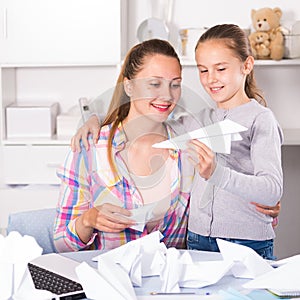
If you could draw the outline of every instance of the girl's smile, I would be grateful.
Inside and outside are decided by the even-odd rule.
[[[247,75],[244,63],[239,60],[231,49],[224,47],[223,43],[224,42],[212,39],[199,44],[196,51],[196,60],[201,83],[209,95],[216,103],[219,108],[228,109],[250,101],[244,90],[244,84]]]

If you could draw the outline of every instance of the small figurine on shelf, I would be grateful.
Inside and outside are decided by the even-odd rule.
[[[249,35],[249,37],[251,45],[252,51],[254,58],[259,59],[268,59],[270,55],[270,50],[269,46],[270,46],[269,34],[265,32],[254,32]]]
[[[181,43],[181,54],[182,56],[186,56],[187,54],[187,50],[188,34],[188,29],[181,29],[179,32]]]
[[[267,7],[256,10],[252,8],[251,15],[252,25],[255,32],[266,32],[269,36],[269,43],[268,47],[270,52],[268,56],[263,55],[263,57],[260,57],[257,52],[257,45],[256,40],[257,36],[252,34],[249,35],[249,39],[252,46],[253,55],[257,54],[257,58],[265,59],[282,60],[284,53],[284,37],[281,29],[280,22],[282,14],[282,10],[277,7],[273,9]],[[265,42],[263,47],[262,45],[258,46],[261,51],[261,46],[265,49],[266,44]],[[268,51],[264,51],[265,53]]]

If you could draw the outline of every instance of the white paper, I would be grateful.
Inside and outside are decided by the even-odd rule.
[[[219,281],[229,271],[233,264],[231,261],[216,261],[194,262],[189,252],[180,253],[180,251],[174,248],[168,248],[166,254],[162,259],[164,259],[164,263],[162,264],[160,277],[162,281],[162,285],[161,292],[168,293],[172,293],[180,291],[179,287],[190,288],[199,288],[211,285]]]
[[[152,267],[152,263],[154,259],[156,251],[162,251],[166,248],[164,244],[159,242],[163,236],[159,231],[156,231],[136,240],[131,241],[117,248],[111,250],[92,259],[98,262],[98,269],[102,268],[101,267],[100,260],[105,259],[109,259],[123,267],[130,275],[130,277],[135,278],[135,283],[139,282],[138,277],[139,272],[143,276],[149,276],[156,275]]]
[[[216,283],[229,272],[237,277],[246,278],[257,278],[263,274],[270,274],[273,270],[269,263],[260,256],[251,248],[219,239],[217,241],[223,260],[217,261],[193,262],[190,253],[186,252],[182,254],[179,250],[172,248],[167,249],[165,245],[159,242],[162,236],[160,232],[156,231],[139,239],[130,242],[120,247],[102,254],[95,258],[98,262],[98,271],[105,280],[109,282],[113,281],[113,275],[105,275],[107,268],[117,271],[116,267],[121,268],[133,285],[141,286],[142,282],[142,277],[149,276],[159,275],[162,283],[160,292],[167,293],[179,292],[181,287],[186,288],[200,288],[211,285]],[[124,286],[128,284],[128,279],[124,280],[124,275],[120,274],[120,285]],[[299,280],[293,283],[298,284]],[[300,266],[295,269],[299,270]],[[288,262],[284,267],[289,264]]]
[[[161,251],[161,250],[156,251],[154,255],[150,267],[149,265],[149,270],[145,273],[152,274],[152,276],[160,275],[163,267],[164,267],[165,261],[165,254],[167,250],[165,247],[165,251]]]
[[[226,261],[230,261],[235,262],[231,269],[232,272],[235,277],[244,278],[254,278],[265,273],[269,272],[273,270],[272,266],[251,248],[246,246],[233,243],[221,239],[217,239],[217,243],[223,258]]]
[[[296,260],[300,259],[300,254],[296,255],[289,257],[279,260],[273,261],[269,261],[269,264],[273,267],[278,267],[283,265],[294,260]]]
[[[191,288],[200,288],[208,286],[216,283],[230,270],[234,263],[230,261],[206,261],[204,262],[198,262],[191,264],[187,264],[183,265],[183,268],[179,283],[180,287]]]
[[[179,251],[174,248],[168,248],[166,254],[166,258],[164,266],[162,268],[160,277],[162,282],[161,291],[161,292],[166,293],[179,293],[180,291],[179,284],[179,280],[182,269],[182,265],[179,261],[180,254]]]
[[[275,269],[272,269],[272,271],[262,275],[250,281],[243,285],[243,287],[251,289],[268,289],[281,290],[300,291],[300,255],[291,260],[287,263]]]
[[[28,269],[28,267],[25,272],[24,277],[21,283],[19,288],[16,292],[13,297],[14,300],[48,300],[52,299],[56,297],[56,295],[55,295],[49,291],[45,290],[36,289],[33,282],[31,275]]]
[[[130,300],[136,299],[135,293],[133,287],[129,278],[125,271],[119,266],[110,260],[107,259],[101,262],[102,267],[100,272],[90,267],[87,263],[83,262],[76,268],[76,272],[80,282],[85,292],[86,296],[90,299],[98,300],[103,299]]]
[[[134,287],[135,286],[142,287],[142,255],[140,254],[138,255],[137,255],[130,269],[129,273],[130,279]]]
[[[230,154],[231,150],[231,142],[233,141],[242,140],[241,136],[239,133],[247,130],[247,128],[239,124],[228,119],[221,121],[187,133],[165,141],[151,145],[155,148],[181,149],[183,150],[187,148],[187,142],[193,139],[197,139],[202,142],[210,148],[214,152]]]
[[[142,247],[143,252],[155,252],[157,248],[160,248],[160,241],[163,237],[163,236],[160,231],[155,231],[140,238],[129,242],[119,247],[99,255],[98,256],[93,258],[94,261],[98,261],[99,258],[104,257],[109,257],[115,261],[117,263],[121,263],[122,260],[128,249],[128,247],[133,247],[131,246],[136,245]]]
[[[0,299],[5,299],[9,298],[14,294],[18,292],[23,281],[26,276],[27,264],[32,260],[42,254],[43,249],[39,246],[34,238],[28,235],[22,236],[16,231],[12,231],[6,237],[0,236],[0,288],[1,292]]]
[[[149,222],[153,217],[153,211],[157,204],[157,202],[152,203],[148,204],[147,204],[140,207],[139,208],[130,210],[131,214],[131,216],[127,218],[134,220],[137,223],[129,227],[138,231],[143,232],[145,226],[147,222]]]
[[[146,225],[153,217],[153,211],[158,204],[159,206],[159,202],[154,202],[144,205],[143,205],[137,208],[132,209],[128,210],[131,212],[131,216],[129,217],[122,215],[123,218],[127,218],[131,220],[135,221],[135,224],[129,227],[131,228],[138,231],[143,232]],[[95,202],[95,206],[106,203],[110,203],[122,207],[122,203],[117,199],[113,196],[109,197],[105,197],[107,198],[105,200],[97,201]]]

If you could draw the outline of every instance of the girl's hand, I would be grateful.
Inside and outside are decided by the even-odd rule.
[[[81,147],[80,143],[81,139],[86,150],[89,150],[89,143],[87,138],[90,132],[92,135],[94,144],[96,144],[99,136],[100,130],[100,123],[98,118],[96,115],[92,115],[77,131],[75,135],[72,137],[71,142],[71,148],[73,152],[79,152],[81,151]]]
[[[215,159],[215,155],[212,150],[203,143],[195,139],[196,140],[191,140],[188,144],[188,152],[190,155],[189,159],[199,173],[202,178],[206,179],[206,180],[210,178],[214,171],[216,166]]]
[[[263,205],[255,202],[252,202],[250,203],[256,206],[256,210],[266,215],[268,215],[274,218],[278,217],[278,216],[280,212],[281,206],[281,204],[279,200],[276,205],[272,207]]]

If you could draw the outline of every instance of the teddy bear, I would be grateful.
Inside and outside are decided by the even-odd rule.
[[[251,14],[252,26],[256,32],[266,32],[269,36],[269,46],[270,53],[268,58],[275,60],[279,60],[283,58],[284,52],[284,38],[283,34],[281,30],[280,22],[282,14],[282,10],[277,7],[273,8],[266,7],[256,10],[252,8]]]
[[[250,42],[252,51],[254,58],[259,59],[268,59],[270,55],[270,50],[269,46],[270,46],[269,34],[265,32],[258,32],[258,31],[250,34],[249,37]]]

